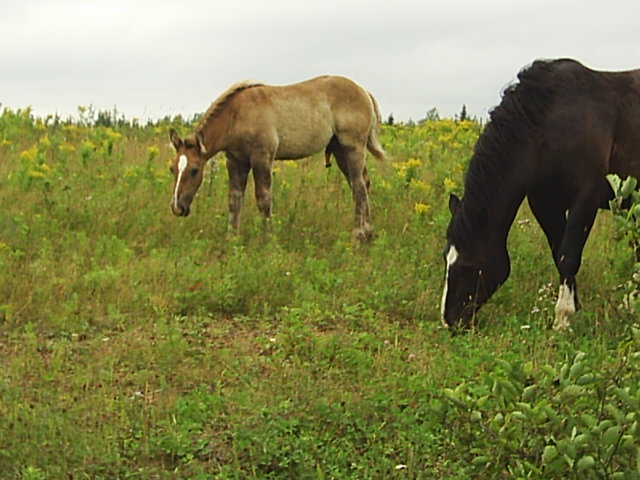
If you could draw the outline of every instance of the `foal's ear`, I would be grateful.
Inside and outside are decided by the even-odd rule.
[[[183,142],[181,138],[179,136],[175,129],[171,128],[173,129],[170,129],[170,139],[173,145],[175,150],[178,151],[181,146],[182,146]]]
[[[452,216],[454,216],[458,209],[459,209],[461,201],[460,200],[455,194],[450,194],[449,203],[449,209]]]
[[[204,138],[201,132],[196,133],[196,142],[201,154],[206,156],[207,152],[206,147],[205,148],[204,142]]]

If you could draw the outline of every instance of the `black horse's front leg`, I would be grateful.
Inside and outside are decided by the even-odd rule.
[[[555,309],[555,316],[554,329],[564,329],[570,326],[569,319],[577,310],[579,306],[576,282],[576,276],[580,267],[583,250],[595,219],[598,207],[597,195],[583,195],[582,201],[578,201],[568,210],[567,222],[562,242],[557,253],[557,265],[560,276],[560,283],[558,299]]]

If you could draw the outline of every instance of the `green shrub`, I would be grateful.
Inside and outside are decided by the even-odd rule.
[[[634,330],[633,338],[621,344],[615,353],[616,363],[604,369],[601,363],[584,352],[577,352],[559,366],[545,365],[535,368],[532,362],[496,360],[494,369],[475,380],[461,383],[456,388],[443,390],[443,400],[450,408],[446,422],[452,430],[450,441],[453,448],[469,456],[466,472],[472,478],[522,478],[629,479],[640,478],[640,331]]]

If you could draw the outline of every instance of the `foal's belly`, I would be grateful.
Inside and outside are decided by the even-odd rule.
[[[321,128],[311,131],[307,131],[303,125],[284,132],[279,132],[278,139],[278,143],[275,158],[279,160],[291,160],[303,158],[314,154],[323,150],[329,143],[333,134],[330,127]]]

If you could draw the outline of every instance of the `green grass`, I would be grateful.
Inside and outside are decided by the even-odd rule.
[[[169,122],[145,126],[122,124],[118,128],[36,119],[29,112],[5,110],[0,117],[0,472],[5,479],[337,478],[487,478],[468,470],[474,454],[461,440],[460,421],[448,407],[444,390],[494,375],[497,362],[531,362],[533,375],[547,365],[558,365],[584,350],[604,372],[615,366],[621,343],[630,339],[630,317],[619,308],[624,291],[619,288],[633,267],[627,246],[616,240],[611,215],[602,213],[588,243],[579,280],[583,310],[575,317],[573,332],[550,332],[557,276],[543,236],[524,205],[509,238],[513,275],[480,312],[480,329],[456,338],[439,328],[444,233],[449,217],[446,207],[449,191],[461,192],[463,170],[481,126],[444,120],[416,126],[384,127],[382,141],[390,160],[369,162],[375,240],[368,246],[354,246],[350,241],[353,208],[350,193],[336,166],[326,170],[321,157],[279,164],[274,177],[274,221],[271,235],[263,232],[249,182],[239,238],[226,235],[226,172],[213,161],[188,219],[175,219],[170,212]],[[638,375],[630,374],[624,381],[638,384]],[[579,478],[571,468],[565,478]]]

